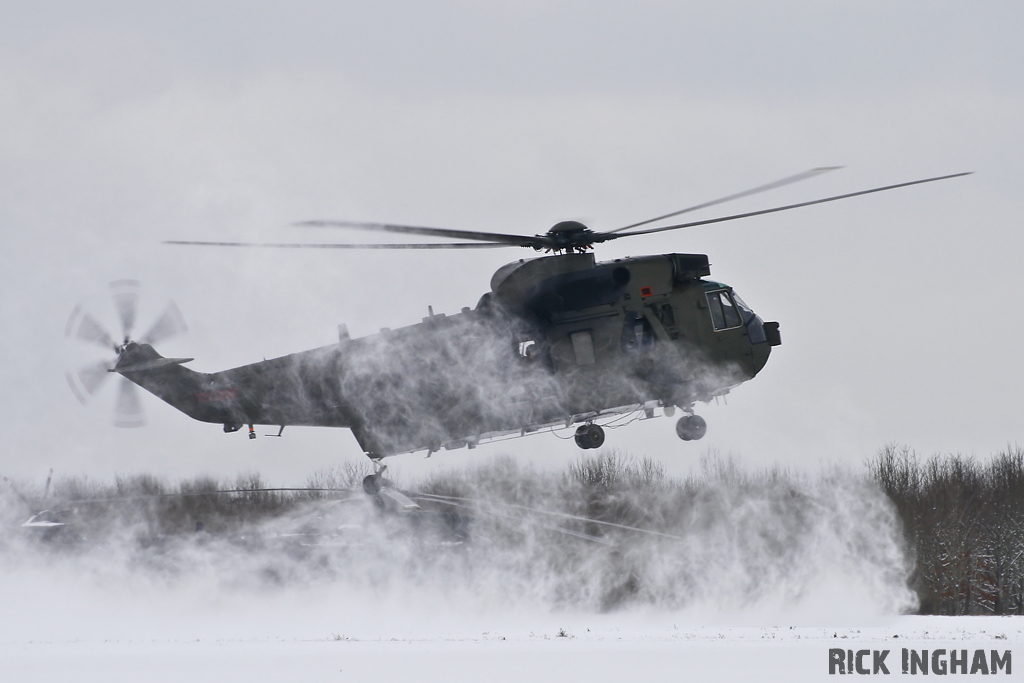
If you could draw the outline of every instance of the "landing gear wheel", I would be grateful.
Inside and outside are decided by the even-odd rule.
[[[601,426],[594,424],[587,424],[578,428],[574,437],[577,445],[582,449],[595,449],[601,447],[605,440],[605,433]]]
[[[365,477],[362,482],[362,487],[365,493],[372,496],[378,494],[381,488],[380,475],[372,474]]]
[[[676,432],[680,439],[685,441],[700,440],[706,434],[707,428],[706,420],[696,415],[682,416],[676,423]]]

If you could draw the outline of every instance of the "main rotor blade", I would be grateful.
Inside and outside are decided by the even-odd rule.
[[[260,243],[226,242],[192,241],[168,240],[163,244],[253,248],[320,249],[466,249],[499,248],[517,245],[506,243],[435,243],[413,244],[349,244],[329,243],[323,244],[289,243]]]
[[[342,221],[313,220],[294,223],[293,225],[303,227],[319,227],[348,228],[382,232],[390,232],[421,235],[488,242],[496,242],[511,245],[532,247],[536,245],[545,247],[546,241],[543,236],[530,236],[426,227],[422,227],[380,223],[369,223]]]
[[[183,316],[174,302],[170,302],[164,312],[154,323],[146,334],[141,338],[140,343],[153,344],[175,336],[184,332],[188,329]]]
[[[655,233],[729,221],[830,202],[863,195],[969,175],[974,172],[963,172],[953,174],[896,184],[804,202],[755,211],[681,224],[660,227],[624,233],[612,234],[605,233],[600,241],[607,241],[624,237]]]
[[[110,284],[118,314],[122,324],[122,335],[124,339],[129,339],[136,316],[139,283],[134,280],[119,280]]]
[[[766,184],[693,206],[670,213],[605,232],[604,234],[612,234],[694,211],[764,192],[798,182],[824,173],[844,168],[840,166],[834,167],[819,167]]]
[[[101,325],[89,314],[85,312],[80,321],[75,336],[81,340],[93,342],[103,347],[108,350],[117,348],[117,344]]]
[[[145,424],[145,420],[137,386],[129,380],[122,376],[116,406],[114,425],[118,427],[140,427]]]

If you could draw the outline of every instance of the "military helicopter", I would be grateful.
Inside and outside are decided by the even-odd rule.
[[[117,358],[82,369],[67,378],[92,395],[109,373],[125,377],[119,401],[122,425],[134,426],[139,403],[132,393],[135,383],[196,420],[223,425],[224,432],[235,432],[247,425],[249,438],[256,438],[254,425],[287,426],[349,427],[363,451],[375,462],[399,453],[473,447],[484,441],[576,426],[574,440],[581,449],[596,449],[606,441],[602,422],[632,413],[645,417],[682,411],[674,430],[683,441],[700,440],[708,428],[694,406],[716,399],[757,375],[781,340],[779,323],[763,321],[730,286],[712,280],[707,255],[678,253],[595,261],[594,245],[625,238],[741,219],[963,176],[967,173],[939,176],[771,208],[691,222],[646,227],[680,215],[794,183],[834,169],[814,169],[764,185],[605,232],[595,232],[576,220],[559,222],[543,234],[523,235],[346,221],[307,221],[297,225],[374,231],[456,239],[461,242],[398,244],[268,244],[229,242],[167,241],[175,245],[339,249],[457,249],[523,247],[550,254],[509,263],[497,270],[476,306],[451,316],[432,312],[416,324],[353,339],[342,325],[336,344],[212,373],[196,372],[183,366],[193,358],[163,358],[152,344],[184,329],[180,314],[173,305],[140,340],[131,339],[136,297],[121,283],[115,283],[114,299],[124,329],[117,343],[90,314],[75,310],[66,334],[113,350]]]

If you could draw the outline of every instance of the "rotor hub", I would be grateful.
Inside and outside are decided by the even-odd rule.
[[[560,222],[551,227],[546,236],[551,243],[548,248],[554,251],[581,252],[592,247],[595,233],[581,222],[569,220]]]

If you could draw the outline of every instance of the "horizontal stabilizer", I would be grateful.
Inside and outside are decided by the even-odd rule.
[[[189,362],[194,358],[158,358],[152,360],[135,363],[131,363],[123,365],[119,364],[107,371],[119,373],[147,371],[173,365],[177,365]]]

